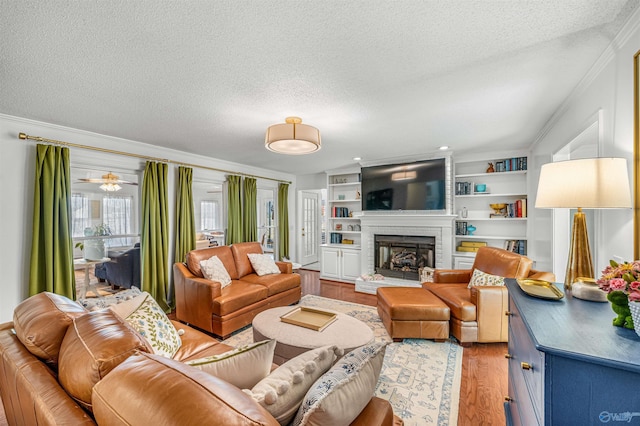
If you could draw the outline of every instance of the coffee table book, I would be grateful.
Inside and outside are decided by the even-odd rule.
[[[337,319],[337,314],[317,309],[306,307],[298,307],[281,316],[281,321],[290,324],[307,328],[318,331],[321,331]]]

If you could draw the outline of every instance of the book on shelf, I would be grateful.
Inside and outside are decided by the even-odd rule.
[[[456,186],[455,193],[457,195],[469,195],[473,193],[473,183],[471,182],[456,182]]]
[[[526,255],[526,241],[524,240],[505,240],[504,247],[505,250],[517,253],[521,255]]]
[[[480,247],[475,247],[461,246],[457,246],[456,249],[456,251],[463,252],[476,252],[478,251]]]
[[[332,217],[349,217],[349,209],[346,207],[339,207],[333,206],[332,209]]]
[[[487,242],[477,241],[461,241],[460,245],[464,247],[475,247],[477,248],[487,246]]]
[[[514,157],[512,158],[496,161],[494,168],[496,172],[501,172],[520,171],[527,170],[527,157]]]
[[[455,234],[458,235],[467,235],[467,222],[465,221],[458,221],[456,222],[455,223]]]
[[[332,233],[334,232],[330,233],[330,243],[333,244],[342,244],[342,234],[338,233]]]

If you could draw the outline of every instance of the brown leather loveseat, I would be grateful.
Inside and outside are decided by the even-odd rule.
[[[0,324],[0,394],[9,425],[150,425],[279,425],[274,417],[251,397],[236,387],[214,376],[181,362],[227,352],[232,348],[203,333],[177,322],[172,323],[181,332],[182,345],[172,359],[153,354],[146,339],[109,309],[88,312],[81,305],[64,297],[50,293],[40,293],[22,302],[14,312],[14,322]],[[357,425],[393,425],[394,415],[388,401],[373,397],[352,424]]]
[[[463,346],[476,342],[508,342],[508,318],[505,314],[508,310],[508,295],[507,288],[503,286],[475,286],[467,288],[473,272],[476,268],[485,273],[510,278],[529,278],[555,281],[555,274],[548,272],[542,272],[531,269],[533,264],[531,259],[512,252],[492,247],[481,247],[477,253],[472,269],[464,270],[448,269],[438,269],[434,271],[433,283],[422,283],[423,288],[428,289],[450,308],[450,332]]]
[[[247,255],[251,253],[262,254],[262,247],[257,241],[190,251],[187,255],[185,263],[176,263],[173,268],[174,274],[176,309],[176,319],[216,335],[224,337],[241,328],[250,324],[255,316],[262,311],[270,308],[290,305],[299,301],[301,296],[300,276],[292,272],[292,264],[287,262],[275,262],[282,273],[261,276],[257,275]],[[232,280],[231,284],[222,289],[220,282],[208,280],[203,275],[200,262],[208,259],[216,255],[222,262]]]

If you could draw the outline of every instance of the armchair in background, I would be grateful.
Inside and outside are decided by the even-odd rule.
[[[555,275],[551,272],[539,271],[532,269],[533,261],[524,256],[494,247],[481,247],[477,253],[472,269],[435,269],[432,283],[422,283],[423,288],[427,289],[444,302],[450,309],[450,333],[457,338],[462,346],[468,346],[474,342],[486,343],[491,342],[508,342],[508,317],[504,314],[508,310],[508,292],[505,286],[468,286],[473,272],[476,268],[485,273],[510,278],[529,278],[555,281]]]
[[[126,288],[136,287],[140,288],[140,244],[136,243],[134,247],[125,251],[108,251],[108,257],[112,260],[102,263],[95,266],[95,274],[96,278],[104,280],[111,285]]]

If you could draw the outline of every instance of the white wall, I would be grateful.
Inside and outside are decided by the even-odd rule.
[[[601,156],[625,157],[628,161],[630,183],[633,183],[633,56],[640,47],[640,11],[637,11],[611,45],[564,104],[552,118],[533,147],[530,163],[530,182],[534,182],[530,195],[532,206],[535,200],[540,165],[551,161],[552,155],[578,135],[589,125],[592,117],[601,109],[603,113],[603,142]],[[602,210],[601,219],[597,224],[599,245],[596,249],[600,261],[594,265],[597,278],[607,261],[615,255],[627,260],[633,260],[633,224],[632,209],[627,210]],[[530,254],[536,261],[536,269],[551,270],[553,251],[551,210],[531,209],[530,221],[533,231],[530,235],[534,238]],[[564,271],[553,271],[560,277],[564,277]]]
[[[301,175],[297,176],[296,186],[298,190],[310,190],[325,189],[327,186],[327,173],[318,173],[314,174]]]
[[[2,203],[0,210],[0,235],[2,250],[0,258],[0,269],[2,276],[0,280],[0,322],[11,321],[14,307],[28,296],[29,271],[33,206],[33,191],[37,142],[17,139],[20,132],[41,137],[176,161],[272,178],[292,182],[289,187],[289,214],[290,252],[296,253],[294,233],[295,225],[295,201],[296,187],[295,176],[276,172],[158,147],[151,145],[20,118],[0,114],[0,199]],[[70,148],[71,164],[97,168],[101,170],[111,168],[143,171],[146,160],[76,148]],[[178,164],[170,164],[168,173],[170,235],[174,234],[175,184]],[[214,181],[224,181],[224,173],[194,167],[193,180]],[[277,182],[269,180],[259,180],[259,187],[277,187]],[[174,243],[171,238],[169,249],[172,260]]]

